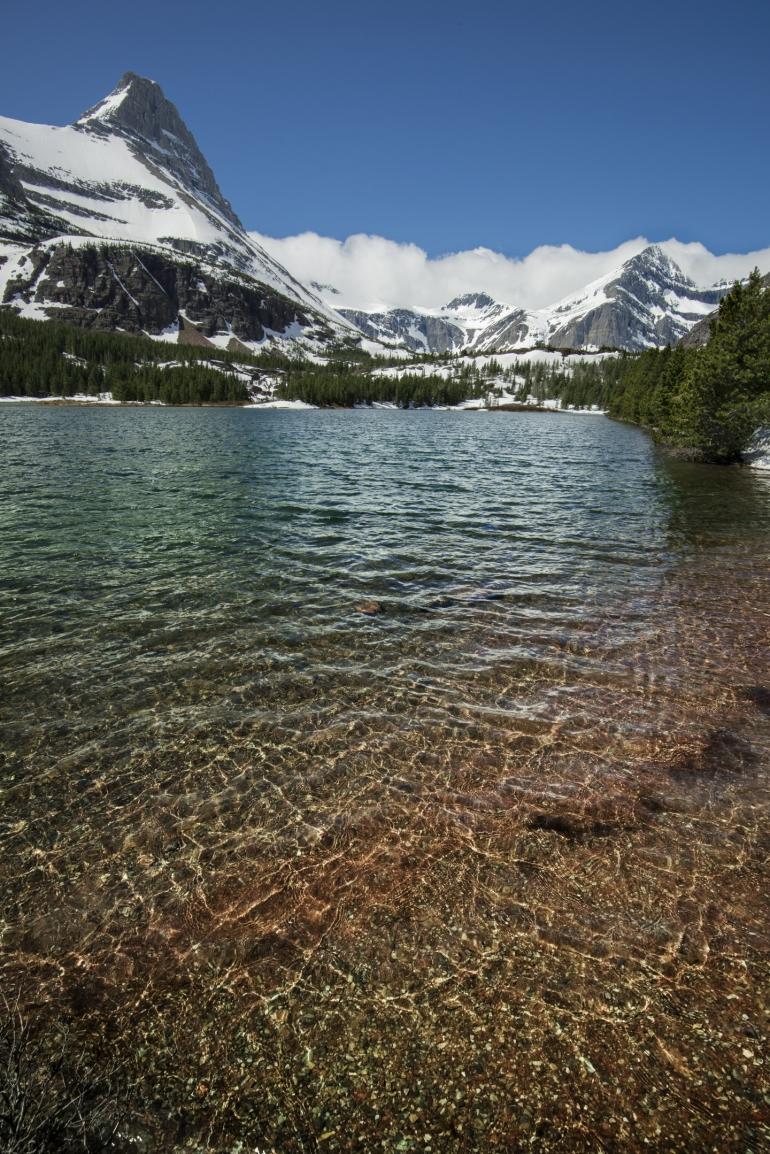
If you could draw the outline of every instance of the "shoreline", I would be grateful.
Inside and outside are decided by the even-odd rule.
[[[468,402],[450,406],[437,405],[433,406],[402,407],[390,402],[359,403],[354,405],[340,405],[318,406],[299,401],[235,402],[211,402],[172,404],[160,401],[116,401],[102,397],[94,399],[83,397],[44,397],[0,396],[0,404],[35,404],[49,407],[192,410],[199,409],[237,409],[293,412],[362,411],[505,413],[538,413],[559,415],[603,417],[638,428],[652,438],[657,448],[673,459],[699,464],[746,468],[760,474],[770,473],[770,453],[767,438],[748,452],[745,459],[727,462],[714,462],[703,459],[696,451],[665,445],[656,441],[650,430],[610,415],[608,410],[593,408],[561,408],[547,403],[541,406],[510,402],[490,406]]]
[[[113,408],[215,409],[224,408],[275,411],[389,411],[412,412],[436,411],[463,412],[525,412],[571,415],[609,416],[607,410],[594,409],[559,408],[552,405],[541,406],[515,403],[506,403],[491,406],[466,402],[458,405],[444,405],[402,406],[382,402],[319,406],[300,401],[232,402],[211,402],[170,404],[160,401],[115,401],[110,399],[78,397],[42,397],[9,396],[0,398],[0,404],[38,404],[50,407]]]

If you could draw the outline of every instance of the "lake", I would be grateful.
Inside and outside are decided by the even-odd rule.
[[[770,755],[770,478],[744,470],[689,465],[662,457],[641,431],[592,415],[430,411],[281,411],[4,405],[0,414],[0,726],[3,986],[48,1022],[66,1022],[95,1063],[116,1051],[138,1087],[130,1122],[148,1149],[228,1149],[237,1141],[274,1151],[760,1149],[768,1117],[760,1027],[768,971],[767,816]]]

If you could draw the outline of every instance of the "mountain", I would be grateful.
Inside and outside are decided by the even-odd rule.
[[[495,332],[499,325],[504,338],[506,330],[515,344],[514,329],[517,323],[509,306],[495,301],[485,293],[469,293],[455,298],[439,310],[393,309],[382,312],[369,312],[341,307],[337,311],[371,339],[400,346],[415,352],[440,353],[472,348],[482,341],[484,332]],[[513,310],[518,315],[522,310]]]
[[[286,338],[312,349],[359,335],[312,291],[301,284],[249,236],[225,197],[189,129],[156,83],[128,72],[113,92],[69,126],[53,127],[0,118],[0,301],[27,316],[60,319],[95,328],[145,332],[185,340],[198,338],[222,345],[234,339],[253,345],[269,338]]]
[[[182,117],[155,82],[128,72],[113,91],[70,126],[56,127],[0,118],[0,304],[33,318],[52,318],[96,329],[142,332],[180,342],[254,348],[265,341],[286,341],[299,351],[323,352],[334,344],[371,341],[418,353],[460,351],[495,353],[546,344],[562,348],[617,348],[636,350],[707,336],[707,319],[728,287],[698,288],[658,246],[650,246],[610,273],[547,308],[534,310],[495,300],[479,291],[458,296],[439,309],[402,307],[383,311],[339,307],[340,293],[323,282],[300,283],[244,229]]]
[[[465,332],[438,315],[407,309],[394,309],[381,313],[342,308],[338,311],[370,339],[408,349],[420,353],[442,353],[465,347]]]
[[[595,281],[584,290],[560,303],[549,314],[549,342],[560,347],[606,346],[634,350],[676,343],[695,324],[715,308],[728,290],[727,285],[700,290],[659,246],[653,244],[624,263],[619,270]]]
[[[728,289],[725,284],[701,290],[658,245],[653,245],[626,261],[623,265],[546,309],[532,310],[496,302],[486,294],[470,294],[456,298],[438,310],[400,308],[382,312],[368,312],[346,308],[337,310],[370,338],[393,343],[417,352],[441,352],[460,349],[490,353],[529,348],[542,343],[561,348],[618,348],[633,351],[675,343],[712,312]]]

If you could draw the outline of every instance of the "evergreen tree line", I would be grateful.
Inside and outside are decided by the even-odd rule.
[[[402,408],[458,404],[470,396],[480,396],[486,393],[488,385],[468,375],[448,378],[437,374],[405,371],[396,376],[366,373],[353,366],[328,364],[295,369],[288,373],[278,387],[278,395],[284,399],[299,400],[321,407],[333,406],[346,407],[367,403],[390,403]]]
[[[588,361],[573,363],[567,372],[561,365],[518,363],[505,371],[503,379],[517,382],[517,397],[560,398],[563,406],[587,407],[598,405],[613,417],[646,427],[659,441],[706,461],[725,462],[736,461],[755,429],[770,422],[770,288],[756,269],[745,284],[736,283],[721,303],[705,347],[692,348],[680,346],[653,349],[637,354],[625,353],[593,363]]]
[[[137,335],[93,331],[53,321],[37,321],[19,317],[14,311],[0,308],[0,396],[66,397],[81,393],[93,396],[109,391],[119,400],[159,400],[171,403],[242,402],[249,399],[245,383],[235,374],[235,365],[254,369],[256,373],[267,370],[287,371],[295,362],[278,351],[268,350],[256,357],[245,351],[231,352],[211,348],[168,344]],[[179,367],[160,367],[171,360],[181,363]],[[214,360],[219,368],[210,367]]]
[[[745,284],[736,284],[721,303],[706,346],[698,348],[673,347],[602,361],[593,401],[607,407],[611,415],[646,427],[661,441],[707,461],[724,462],[736,461],[755,429],[770,422],[770,291],[756,269]],[[569,386],[561,392],[563,403],[574,403]]]
[[[562,363],[534,362],[517,362],[503,372],[503,381],[511,387],[517,400],[522,401],[532,398],[541,402],[547,399],[560,398],[564,407],[588,408],[593,405],[607,409],[625,363],[624,355],[600,361],[572,357],[569,368]]]
[[[93,396],[109,391],[115,400],[142,402],[159,401],[169,404],[220,403],[244,403],[250,399],[245,382],[235,371],[235,366],[255,370],[255,379],[265,370],[282,375],[285,382],[278,390],[280,396],[322,406],[346,406],[367,402],[390,402],[404,407],[458,403],[471,395],[480,395],[485,372],[465,364],[452,380],[423,370],[405,373],[397,378],[371,374],[371,368],[402,364],[397,357],[373,358],[359,350],[341,349],[322,367],[269,348],[254,357],[244,350],[233,352],[210,348],[169,344],[138,335],[94,331],[53,321],[39,321],[23,318],[11,310],[0,309],[0,396],[54,397]],[[181,363],[169,367],[169,360]]]
[[[175,366],[162,369],[153,365],[143,365],[133,370],[122,365],[109,366],[104,377],[104,391],[110,392],[115,400],[123,402],[142,402],[159,401],[170,405],[188,404],[245,403],[249,398],[245,383],[233,373],[222,372],[193,361],[183,366]]]

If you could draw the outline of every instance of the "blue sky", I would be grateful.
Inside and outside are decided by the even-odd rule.
[[[350,0],[281,4],[230,0],[96,5],[42,2],[4,6],[0,112],[8,116],[51,123],[68,123],[112,88],[127,69],[155,78],[179,108],[245,225],[275,237],[309,230],[341,239],[359,231],[418,244],[431,255],[483,246],[518,257],[543,244],[567,243],[584,250],[609,249],[634,236],[702,241],[712,252],[745,251],[769,246],[770,10],[769,0],[674,0],[629,4],[605,0],[550,4],[397,0],[367,4]]]

